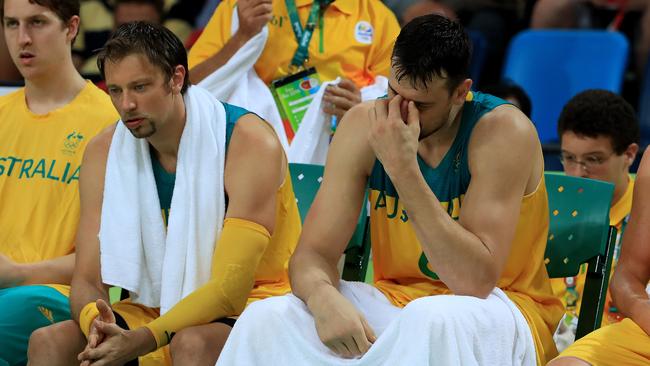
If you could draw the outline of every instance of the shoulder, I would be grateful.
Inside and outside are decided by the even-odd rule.
[[[281,144],[273,129],[269,124],[253,113],[248,113],[239,117],[234,127],[230,143],[228,149],[228,156],[232,152],[263,158],[267,156],[271,158],[283,156],[283,149]]]
[[[83,110],[84,119],[91,119],[96,121],[103,127],[113,123],[119,120],[119,116],[110,98],[107,94],[92,83],[88,82],[89,84],[82,91],[83,95],[80,99],[79,108]]]
[[[515,148],[528,146],[529,147],[539,144],[537,133],[533,124],[519,109],[512,105],[508,104],[503,104],[484,114],[479,120],[473,130],[470,142],[470,146],[478,144],[498,144],[503,147]]]
[[[105,162],[108,155],[108,153],[117,124],[115,123],[105,128],[91,139],[86,147],[84,155],[84,164],[98,162]]]

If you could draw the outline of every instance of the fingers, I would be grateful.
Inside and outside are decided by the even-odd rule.
[[[365,318],[362,316],[360,316],[362,325],[366,336],[367,341],[371,344],[373,344],[376,340],[376,336],[373,330],[367,322]]]
[[[388,118],[396,120],[403,120],[401,114],[401,106],[404,99],[401,95],[396,95],[389,101],[388,106],[387,114],[386,118]],[[379,114],[378,117],[380,117]]]
[[[415,107],[415,103],[413,101],[409,101],[407,106],[408,110],[407,120],[406,118],[407,125],[411,126],[417,124],[419,128],[419,110]]]
[[[323,102],[325,103],[324,107],[340,109],[344,112],[346,112],[357,104],[359,104],[355,101],[342,97],[331,95],[324,95]]]
[[[114,323],[109,323],[101,321],[95,318],[94,323],[96,327],[97,327],[99,331],[103,333],[107,336],[112,336],[120,334],[120,333],[124,330]]]
[[[98,309],[100,314],[101,320],[105,322],[109,322],[114,323],[116,320],[113,312],[109,305],[103,300],[102,299],[98,299],[96,303]]]
[[[362,355],[366,353],[370,348],[372,344],[367,338],[361,335],[355,335],[353,338],[355,345],[359,352],[359,355]]]
[[[355,94],[360,94],[359,90],[354,82],[348,79],[341,79],[341,80],[337,85],[338,87],[346,90],[351,92]]]

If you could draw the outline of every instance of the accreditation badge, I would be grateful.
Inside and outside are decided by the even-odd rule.
[[[321,80],[314,67],[312,67],[298,72],[283,78],[275,80],[271,83],[271,90],[282,119],[285,131],[289,142],[291,142],[296,133],[304,115],[321,85]]]

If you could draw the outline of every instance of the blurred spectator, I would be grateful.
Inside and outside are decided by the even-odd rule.
[[[634,40],[635,56],[634,65],[639,75],[643,74],[644,67],[647,61],[650,48],[650,0],[538,0],[535,5],[531,21],[531,28],[599,28],[620,29]]]
[[[532,107],[531,101],[529,97],[523,89],[514,83],[501,83],[482,88],[483,92],[499,97],[511,103],[517,107],[529,118],[531,117]]]
[[[381,2],[368,0],[338,0],[333,2],[325,0],[317,0],[322,6],[308,49],[308,57],[304,67],[315,67],[322,81],[332,80],[338,77],[349,80],[327,90],[325,97],[329,106],[323,109],[327,113],[337,114],[342,110],[346,110],[360,101],[360,88],[373,83],[376,76],[389,74],[392,45],[399,31],[399,26],[395,17]],[[225,64],[243,44],[260,32],[268,22],[269,35],[263,52],[255,65],[255,71],[267,85],[276,79],[290,75],[291,61],[298,47],[287,9],[287,2],[279,0],[228,0],[220,3],[205,29],[190,51],[189,58],[190,76],[193,83],[197,83]],[[297,12],[303,29],[312,7],[313,0],[297,1]],[[240,27],[235,34],[231,34],[231,22],[236,3]]]
[[[84,22],[83,39],[83,43],[78,41],[74,52],[77,57],[77,67],[83,75],[97,81],[99,78],[99,71],[97,67],[96,56],[96,52],[103,47],[114,29],[125,23],[140,20],[160,24],[164,15],[164,4],[163,0],[115,0],[112,14],[105,6],[97,1],[93,1],[82,3],[81,14],[86,17],[83,19],[93,19],[93,22]],[[93,11],[93,15],[87,14]],[[83,60],[79,63],[79,59]]]
[[[565,105],[558,123],[558,134],[561,140],[561,158],[565,173],[569,175],[601,180],[614,184],[615,188],[609,215],[611,225],[616,227],[619,234],[615,244],[611,274],[613,273],[619,258],[621,238],[626,226],[631,208],[634,180],[628,173],[639,149],[639,124],[633,108],[621,97],[611,92],[603,90],[587,90],[576,95]],[[582,295],[586,277],[586,269],[584,265],[577,276],[551,280],[554,293],[561,298],[566,308],[566,313],[554,337],[560,352],[574,341]],[[608,290],[602,321],[603,326],[623,319],[612,299]]]
[[[393,9],[403,24],[418,16],[432,13],[436,13],[460,21],[468,31],[480,32],[486,40],[487,44],[485,62],[480,78],[481,85],[488,85],[498,83],[500,79],[502,65],[506,49],[511,37],[524,27],[526,0],[505,0],[501,1],[491,0],[412,0],[407,1],[385,0],[386,4]]]

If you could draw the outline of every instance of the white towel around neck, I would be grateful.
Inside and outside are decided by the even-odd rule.
[[[210,279],[212,255],[223,224],[225,209],[224,174],[226,131],[226,116],[224,106],[207,91],[193,85],[185,93],[186,122],[182,135],[178,152],[175,182],[167,230],[165,229],[152,168],[148,140],[135,138],[122,123],[118,122],[108,154],[100,228],[101,274],[104,283],[130,290],[132,301],[151,307],[160,307],[161,314]]]

